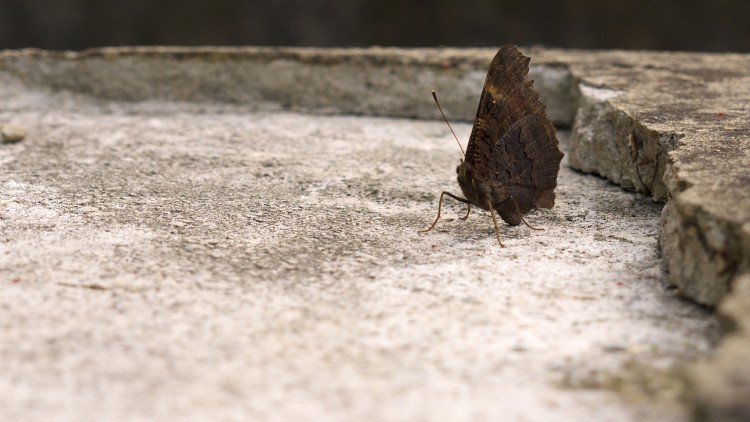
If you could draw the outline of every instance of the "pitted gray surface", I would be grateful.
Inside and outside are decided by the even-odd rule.
[[[642,192],[662,201],[672,198],[663,217],[662,247],[671,282],[687,297],[714,307],[731,289],[732,279],[750,269],[747,228],[750,205],[746,186],[748,162],[747,102],[750,98],[749,55],[721,54],[554,50],[535,47],[524,51],[533,58],[530,73],[555,125],[574,126],[569,161],[574,168],[602,175],[625,188]],[[436,88],[443,98],[450,117],[471,119],[476,108],[476,99],[494,49],[407,49],[381,48],[359,49],[245,48],[156,48],[108,48],[76,53],[56,53],[40,51],[3,52],[0,56],[0,77],[23,81],[27,84],[84,93],[107,99],[133,101],[171,101],[242,104],[256,110],[288,110],[426,118],[438,117],[429,99],[429,91]]]
[[[617,225],[630,207],[640,208],[645,198],[617,201],[601,194],[569,200],[601,184],[562,169],[558,206],[550,212],[534,214],[547,233],[502,227],[509,249],[489,253],[492,230],[485,214],[474,214],[466,224],[455,218],[463,211],[454,205],[435,231],[415,239],[410,228],[431,222],[438,192],[452,184],[458,149],[443,144],[435,150],[412,142],[443,135],[439,124],[423,133],[422,122],[337,115],[349,113],[398,117],[437,117],[428,93],[437,88],[450,117],[470,119],[493,49],[364,49],[338,50],[251,48],[132,48],[69,53],[30,51],[0,53],[1,122],[29,129],[28,139],[18,144],[0,144],[2,267],[12,289],[25,288],[24,280],[39,288],[37,300],[23,290],[3,298],[12,328],[22,308],[27,321],[47,321],[43,331],[71,314],[84,317],[90,294],[161,292],[170,296],[171,286],[204,288],[219,279],[241,290],[217,296],[216,304],[246,296],[247,280],[259,280],[252,309],[264,309],[294,291],[304,302],[367,303],[378,278],[397,279],[411,296],[414,280],[432,280],[416,292],[435,290],[436,277],[449,287],[491,278],[490,293],[501,280],[553,280],[546,267],[581,265],[608,257],[610,266],[639,280],[666,281],[651,264],[660,258],[648,254],[651,216],[631,212],[627,230]],[[604,51],[588,52],[531,48],[532,76],[555,124],[574,125],[566,163],[662,201],[669,199],[661,215],[661,249],[671,283],[684,295],[712,306],[728,293],[731,311],[723,311],[730,328],[747,325],[746,300],[730,293],[748,266],[747,137],[748,55]],[[175,401],[149,401],[177,387],[150,377],[148,394],[123,381],[134,371],[121,371],[99,386],[117,392],[105,404],[82,379],[57,369],[59,353],[59,332],[45,342],[5,348],[7,356],[23,355],[62,378],[39,378],[48,390],[15,382],[28,374],[10,358],[7,391],[16,412],[40,405],[42,419],[60,412],[61,394],[85,384],[80,413],[90,406],[113,417],[176,415]],[[644,412],[679,418],[672,394],[681,388],[670,369],[653,372],[654,357],[614,363],[628,369],[623,375],[597,369],[582,378],[578,369],[566,369],[556,387],[592,388],[608,397],[656,396],[643,407],[627,399],[623,418]],[[694,394],[687,395],[703,416],[747,415],[746,393],[732,380],[748,372],[734,345],[748,341],[746,329],[733,332],[709,363],[689,372]],[[474,390],[470,400],[435,408],[435,413],[471,409],[470,419],[482,419],[490,408],[506,413],[510,407],[491,406]],[[341,387],[334,395],[348,404],[348,412],[325,417],[373,416],[375,399],[353,402],[354,388]],[[665,352],[667,368],[703,353],[717,331],[710,329],[698,336],[697,348],[680,353]],[[428,414],[417,409],[434,390],[403,387],[400,391],[418,391],[409,405],[405,420]],[[118,352],[133,346],[107,338],[105,342],[78,342],[94,353]],[[294,393],[319,391],[317,387],[274,390],[276,395],[320,404],[319,399]],[[152,354],[170,356],[173,349],[144,341],[150,349],[138,363],[154,363]],[[101,326],[86,329],[103,332],[117,306],[102,301]],[[608,240],[634,241],[633,233],[642,233],[632,247],[609,249]],[[141,303],[123,316],[123,321],[138,321]],[[665,307],[663,318],[684,317],[679,308]],[[521,404],[528,389],[504,392]],[[192,407],[191,415],[216,411],[219,406]],[[192,386],[191,394],[231,398]],[[135,330],[148,338],[158,330],[136,324]],[[329,114],[329,118],[290,114],[289,110]],[[631,348],[616,344],[603,348],[616,355]],[[403,319],[424,312],[410,303]],[[564,407],[574,416],[580,393]],[[229,406],[227,412],[248,415],[249,409]],[[93,365],[88,380],[99,380],[99,366]],[[57,299],[81,287],[68,303]],[[530,308],[545,307],[544,302],[521,301]],[[551,321],[567,311],[563,308],[546,316]],[[316,406],[296,406],[305,416]],[[368,354],[347,343],[348,353]],[[471,325],[459,317],[457,327],[464,330]],[[592,239],[578,229],[598,230]],[[317,320],[306,307],[302,319]],[[655,384],[669,394],[652,395]],[[434,320],[451,327],[452,318]],[[270,329],[267,338],[285,337]],[[690,338],[693,329],[676,329]],[[545,281],[542,289],[559,290]],[[505,297],[508,310],[516,302]],[[496,268],[498,258],[509,266]],[[55,383],[64,378],[69,389]],[[178,371],[186,379],[201,379]]]
[[[655,243],[661,205],[600,180],[562,168],[556,208],[532,213],[527,218],[546,231],[500,226],[507,248],[498,248],[488,214],[475,211],[466,223],[458,219],[464,208],[448,203],[436,230],[421,236],[416,231],[432,222],[440,190],[456,189],[454,169],[460,155],[443,122],[345,116],[319,116],[251,111],[238,107],[167,103],[127,104],[37,93],[4,110],[0,117],[28,127],[29,135],[23,143],[2,145],[2,199],[12,199],[2,206],[1,303],[4,339],[0,353],[0,403],[8,419],[41,420],[206,420],[584,420],[685,420],[688,411],[676,400],[682,389],[678,367],[708,352],[716,333],[714,317],[701,308],[678,299],[665,289]],[[471,126],[456,123],[458,134],[465,140]]]

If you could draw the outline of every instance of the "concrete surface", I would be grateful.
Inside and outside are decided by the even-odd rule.
[[[507,249],[497,248],[488,214],[476,213],[465,223],[454,218],[462,209],[451,205],[435,232],[420,236],[416,230],[433,220],[438,191],[452,187],[459,153],[442,122],[255,112],[238,107],[159,103],[135,105],[31,94],[16,107],[6,106],[0,117],[30,128],[26,142],[2,145],[2,198],[14,198],[2,210],[3,347],[0,353],[0,406],[12,420],[242,419],[261,420],[479,420],[684,419],[685,411],[675,401],[680,389],[674,366],[707,353],[715,334],[714,320],[705,310],[679,300],[663,288],[656,246],[660,205],[591,177],[563,169],[557,208],[528,216],[546,232],[502,226]],[[456,129],[465,139],[471,127],[458,123]]]
[[[735,282],[733,294],[720,305],[719,311],[724,320],[727,333],[722,339],[721,345],[711,360],[691,368],[691,399],[694,403],[696,420],[748,421],[748,380],[750,380],[750,361],[747,354],[750,349],[750,276],[744,274]]]
[[[746,105],[750,99],[750,59],[747,55],[605,51],[597,52],[533,48],[525,50],[533,59],[530,73],[555,125],[573,127],[570,163],[574,168],[603,175],[623,187],[648,194],[661,202],[672,198],[663,216],[662,247],[671,283],[679,287],[681,294],[713,307],[729,292],[734,277],[750,269],[750,251],[746,223],[750,218],[750,190],[745,189],[750,165]],[[111,48],[75,53],[55,53],[31,50],[0,53],[0,76],[18,78],[26,84],[89,94],[98,98],[129,101],[219,102],[241,104],[256,110],[291,110],[332,114],[345,113],[417,118],[436,118],[435,106],[424,99],[424,93],[437,88],[451,118],[472,120],[476,109],[476,92],[480,91],[494,49],[431,49],[409,50],[388,48],[350,49],[248,48]]]
[[[17,78],[30,85],[83,93],[106,99],[130,101],[164,100],[186,102],[235,103],[261,110],[287,110],[335,114],[357,114],[436,119],[434,103],[424,102],[424,90],[437,89],[441,97],[446,99],[445,110],[452,118],[472,121],[477,107],[477,90],[481,91],[488,65],[496,51],[489,49],[427,49],[415,50],[391,48],[350,49],[260,48],[134,48],[97,49],[79,53],[66,53],[32,50],[0,52],[0,74]],[[548,106],[549,117],[556,124],[569,126],[575,112],[575,103],[568,100],[576,89],[566,65],[548,60],[544,67],[532,66],[531,73],[538,81],[535,86]]]
[[[714,306],[730,291],[733,280],[750,269],[750,225],[750,130],[747,125],[750,99],[750,55],[629,53],[609,52],[570,65],[571,72],[580,79],[580,105],[573,127],[571,165],[584,171],[599,173],[626,188],[646,193],[661,201],[669,200],[662,218],[661,246],[671,282],[686,296],[701,303]]]
[[[435,117],[428,91],[437,87],[450,117],[472,118],[491,50],[106,49],[83,53],[7,52],[0,54],[1,122],[25,126],[30,134],[22,143],[0,145],[3,250],[0,272],[7,281],[2,307],[8,341],[2,351],[4,408],[19,418],[104,418],[232,417],[396,420],[431,419],[528,419],[684,420],[689,414],[675,399],[682,394],[681,365],[707,353],[718,332],[710,314],[665,292],[655,242],[661,207],[638,194],[625,193],[603,181],[563,169],[556,208],[529,216],[545,233],[504,227],[508,250],[495,249],[487,215],[439,223],[438,230],[418,237],[413,229],[431,222],[438,192],[454,186],[457,150],[441,123],[369,117],[340,117],[338,112],[403,117]],[[568,156],[572,165],[669,203],[661,215],[663,248],[671,282],[684,294],[705,303],[717,303],[745,267],[748,242],[741,236],[747,191],[732,188],[743,180],[746,56],[530,50],[533,77],[555,123],[573,126]],[[743,384],[725,382],[737,360],[722,345],[711,364],[728,370],[691,370],[689,398],[703,416],[743,415],[746,408],[724,406],[719,390],[695,385],[730,385],[741,398]],[[718,203],[729,193],[734,206],[718,211]],[[280,110],[311,111],[330,115],[300,115]],[[466,140],[469,126],[458,125]],[[674,267],[694,262],[686,271]]]

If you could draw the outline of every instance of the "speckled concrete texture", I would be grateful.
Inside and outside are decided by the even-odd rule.
[[[0,144],[0,272],[5,283],[0,305],[7,340],[0,351],[0,400],[12,419],[189,419],[458,420],[686,419],[693,405],[683,406],[677,397],[689,397],[699,414],[718,420],[747,410],[721,401],[724,391],[695,385],[729,385],[740,398],[745,384],[727,382],[737,359],[722,346],[706,369],[688,371],[691,391],[685,392],[681,367],[707,354],[718,332],[710,312],[675,298],[667,286],[704,303],[717,303],[747,265],[744,176],[747,56],[633,52],[585,52],[531,49],[533,77],[555,123],[573,127],[565,164],[603,175],[638,195],[563,167],[556,208],[528,216],[544,233],[502,226],[507,249],[498,249],[488,215],[476,212],[466,223],[456,218],[463,208],[451,205],[436,230],[420,237],[415,231],[433,220],[438,192],[454,189],[458,150],[441,122],[402,119],[437,116],[428,93],[436,88],[450,117],[471,119],[492,50],[141,49],[137,48],[70,53],[0,52],[0,122],[28,130],[23,142]],[[656,239],[660,224],[668,277],[660,270]],[[457,123],[458,132],[466,139],[470,126]],[[746,313],[733,313],[738,325]],[[715,208],[722,200],[734,207]]]
[[[595,52],[533,48],[524,51],[534,58],[530,72],[555,124],[573,127],[570,165],[583,171],[597,173],[626,188],[645,193],[660,201],[671,199],[663,218],[662,247],[671,283],[679,287],[681,294],[713,307],[729,291],[734,277],[750,269],[750,255],[740,234],[742,225],[750,220],[750,191],[744,188],[748,179],[748,137],[746,104],[750,101],[750,59],[747,55],[605,51]],[[476,109],[476,93],[480,90],[493,49],[427,49],[409,50],[389,48],[353,49],[246,48],[161,48],[107,48],[78,53],[58,53],[30,50],[0,53],[0,76],[30,85],[83,93],[105,99],[133,101],[223,102],[241,104],[256,110],[291,110],[320,113],[349,113],[399,117],[436,118],[434,106],[424,99],[424,93],[437,88],[451,117],[471,120]]]
[[[748,400],[748,380],[750,380],[750,361],[747,357],[750,349],[750,276],[744,274],[735,283],[733,293],[719,306],[719,313],[723,317],[724,329],[727,333],[722,339],[720,347],[710,361],[691,368],[690,375],[692,385],[690,398],[695,409],[696,420],[721,421],[747,421],[750,414]]]
[[[466,222],[457,219],[463,208],[449,204],[436,230],[424,236],[416,231],[433,220],[439,191],[455,188],[454,169],[460,154],[442,122],[364,117],[316,116],[208,105],[91,103],[65,95],[3,112],[0,117],[30,128],[26,142],[2,145],[2,195],[10,200],[2,209],[3,250],[1,255],[3,339],[0,360],[0,402],[7,418],[15,420],[162,420],[166,419],[289,420],[479,420],[684,419],[686,411],[676,399],[682,388],[674,370],[709,351],[716,325],[708,311],[679,300],[664,288],[656,246],[660,206],[641,196],[563,168],[557,208],[527,217],[545,232],[501,226],[507,249],[498,248],[488,214],[478,211]],[[457,131],[465,139],[470,125],[456,124]]]

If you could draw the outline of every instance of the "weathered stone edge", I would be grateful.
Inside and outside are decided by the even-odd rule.
[[[472,120],[488,63],[494,55],[495,49],[412,49],[380,48],[354,49],[268,48],[256,47],[227,48],[129,47],[93,49],[81,52],[54,52],[34,49],[0,52],[0,72],[5,72],[31,86],[82,93],[105,99],[132,101],[164,100],[194,102],[216,101],[240,104],[267,110],[282,109],[318,113],[341,113],[413,118],[440,118],[429,95],[432,89],[438,90],[446,113],[453,119]],[[571,90],[564,83],[569,80],[566,68],[562,64],[544,63],[548,78],[538,78],[537,88],[543,100],[547,101],[550,118],[558,125],[569,126],[575,109],[567,99],[569,95],[554,90]]]
[[[750,158],[747,153],[750,140],[750,130],[746,127],[747,115],[741,111],[733,113],[732,119],[724,120],[724,110],[742,108],[743,101],[716,95],[714,85],[727,84],[727,89],[734,88],[731,78],[708,82],[682,75],[676,63],[674,74],[683,77],[664,90],[673,90],[672,94],[656,94],[652,104],[647,104],[650,88],[621,90],[592,86],[588,74],[574,74],[579,81],[579,105],[573,125],[569,158],[570,165],[583,171],[597,173],[626,188],[642,192],[659,201],[668,201],[663,212],[660,245],[670,282],[679,288],[681,294],[705,305],[715,306],[730,292],[733,279],[750,270],[750,198],[746,185],[750,177]],[[747,72],[734,79],[740,81],[737,97],[750,97],[745,81],[750,79]],[[641,74],[638,82],[647,86],[649,77]],[[681,84],[694,85],[685,90]],[[750,65],[750,56],[745,63]]]

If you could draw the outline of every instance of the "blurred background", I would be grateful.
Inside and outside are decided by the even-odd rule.
[[[0,0],[0,50],[30,47],[59,50],[77,50],[101,46],[144,45],[238,45],[343,47],[352,46],[497,46],[508,42],[526,46],[538,44],[554,47],[593,49],[634,49],[750,52],[750,0],[679,1],[675,0],[460,0],[164,0]]]

